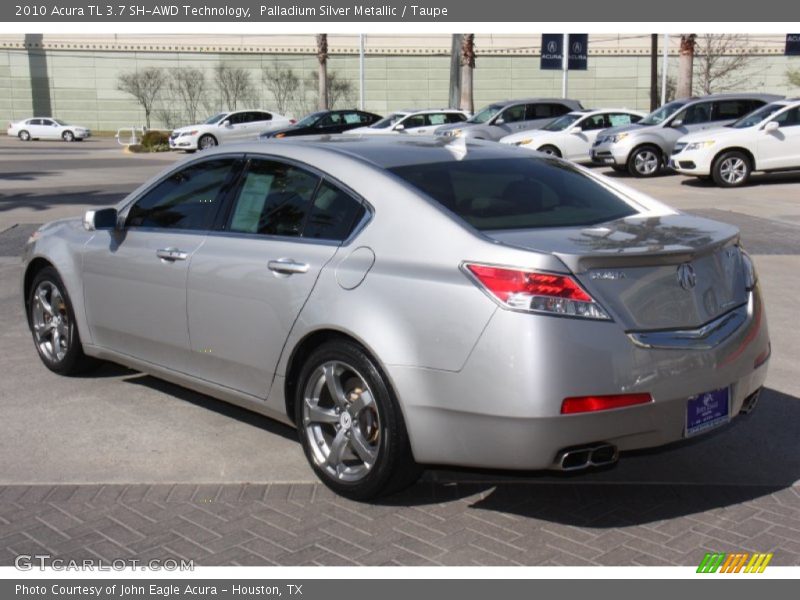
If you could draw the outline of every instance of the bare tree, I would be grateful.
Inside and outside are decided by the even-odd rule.
[[[692,96],[693,64],[697,34],[681,34],[680,42],[679,61],[679,69],[676,90],[676,97],[681,98]]]
[[[752,52],[758,49],[750,45],[747,35],[733,34],[707,34],[698,36],[694,57],[695,64],[693,90],[699,94],[707,94],[716,93],[738,88],[746,84],[751,88],[758,87],[752,80],[752,74],[747,72],[756,58]]]
[[[214,82],[222,102],[228,110],[236,110],[237,106],[240,101],[248,101],[255,95],[249,72],[245,69],[231,66],[221,63],[214,68]]]
[[[474,112],[473,85],[473,73],[475,66],[475,57],[474,34],[462,34],[461,41],[460,55],[461,75],[461,91],[459,108],[467,111],[471,113]]]
[[[195,68],[184,67],[173,69],[170,74],[169,90],[173,98],[182,108],[183,115],[188,123],[196,123],[198,119],[198,114],[201,103],[204,99],[206,87],[206,80],[204,72]]]
[[[145,113],[146,127],[150,130],[151,120],[151,114],[155,101],[165,84],[167,79],[163,69],[153,67],[149,67],[144,69],[137,71],[120,75],[118,80],[117,89],[127,93],[135,97],[138,102],[142,105]]]
[[[800,87],[800,68],[795,70],[787,70],[786,75],[787,82],[791,85],[795,87]]]
[[[289,108],[289,103],[291,99],[295,97],[300,87],[300,80],[296,73],[290,68],[281,68],[277,65],[272,65],[271,67],[262,69],[262,80],[266,87],[273,95],[275,99],[276,110],[281,114],[286,114]]]
[[[318,76],[318,108],[321,110],[326,110],[329,108],[328,87],[327,65],[328,57],[328,45],[327,34],[319,34],[316,36],[317,48],[317,58],[319,63]]]
[[[355,94],[355,88],[352,81],[341,77],[339,73],[335,72],[331,72],[327,76],[326,94],[328,98],[328,105],[330,109],[353,107],[356,103]],[[309,73],[305,81],[304,90],[312,90],[315,88],[319,89],[319,73]],[[302,105],[305,112],[311,112],[315,103],[306,101]]]
[[[158,108],[154,109],[154,115],[161,124],[168,129],[174,129],[186,124],[182,116],[182,112],[177,108],[177,104],[169,98],[165,99],[162,99],[162,103]]]

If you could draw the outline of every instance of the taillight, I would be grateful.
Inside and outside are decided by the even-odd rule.
[[[511,309],[593,319],[611,320],[609,315],[571,276],[567,275],[470,263],[465,263],[465,267],[475,280],[502,305]]]
[[[615,395],[593,396],[572,397],[564,399],[561,409],[561,414],[571,414],[600,411],[649,403],[652,399],[651,395],[647,393],[639,393],[635,394],[625,394]]]
[[[295,119],[290,119],[289,121],[292,125],[297,123],[297,120]]]
[[[281,138],[285,137],[285,133],[279,133],[274,136],[276,138]]]

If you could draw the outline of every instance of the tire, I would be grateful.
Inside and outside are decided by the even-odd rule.
[[[715,159],[712,169],[712,177],[715,184],[721,187],[735,187],[743,185],[748,181],[752,171],[752,167],[749,156],[739,151],[730,151],[722,154]]]
[[[662,163],[662,154],[660,149],[652,145],[645,145],[635,148],[629,157],[627,164],[628,173],[634,176],[643,178],[657,175],[661,169]]]
[[[22,141],[26,142],[31,140],[31,136],[27,130],[21,130],[18,134],[18,138]]]
[[[562,157],[560,150],[556,147],[552,145],[544,145],[537,149],[538,151],[548,155],[554,156],[560,158]]]
[[[402,413],[392,390],[377,364],[361,347],[349,341],[337,340],[324,343],[311,354],[300,370],[295,399],[295,419],[301,444],[311,467],[323,483],[338,494],[351,499],[363,501],[396,492],[417,480],[422,469],[414,462]]]
[[[213,135],[209,134],[204,134],[199,138],[198,143],[198,150],[205,150],[214,147],[218,145],[218,141]]]
[[[66,142],[71,142],[75,141],[75,137],[73,132],[72,132],[68,130],[62,133],[62,139]]]
[[[99,361],[85,355],[75,321],[73,307],[64,285],[57,271],[52,267],[45,267],[36,274],[33,280],[27,300],[28,321],[36,349],[44,365],[52,371],[62,375],[74,375],[82,373],[98,365]]]

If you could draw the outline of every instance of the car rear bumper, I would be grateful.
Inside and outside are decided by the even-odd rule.
[[[420,463],[506,469],[554,469],[559,452],[567,448],[607,442],[621,451],[658,446],[687,438],[687,404],[690,397],[725,388],[729,389],[729,419],[737,417],[746,400],[765,384],[770,345],[762,301],[754,294],[748,309],[748,318],[733,334],[710,350],[640,348],[614,323],[530,315],[498,310],[461,371],[454,372],[408,367],[387,368],[401,400],[415,457]],[[561,415],[561,401],[570,396],[649,393],[654,401],[646,404],[590,413]]]

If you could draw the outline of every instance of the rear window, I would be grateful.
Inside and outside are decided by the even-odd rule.
[[[635,215],[637,211],[616,195],[568,164],[555,160],[522,157],[497,159],[457,161],[400,166],[389,170],[432,198],[475,228],[482,231],[556,227],[586,226]]]

